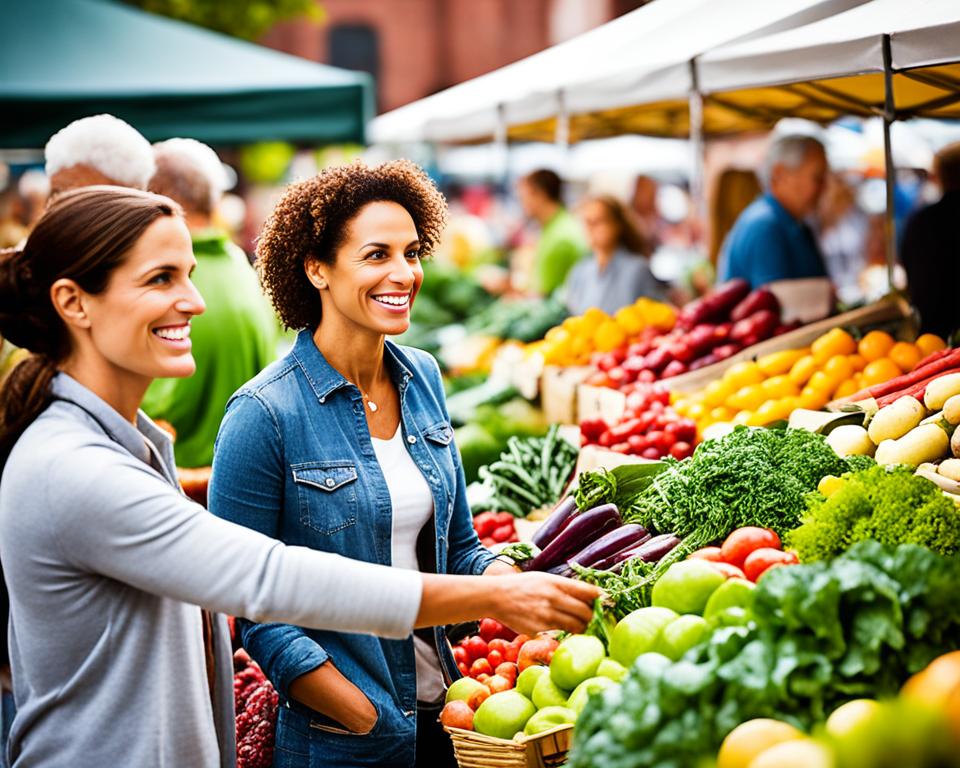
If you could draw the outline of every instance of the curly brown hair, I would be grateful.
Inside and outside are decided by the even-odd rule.
[[[412,217],[419,237],[421,257],[428,257],[437,246],[446,222],[447,206],[444,197],[422,169],[411,161],[397,160],[371,167],[361,161],[325,171],[306,181],[290,185],[264,224],[256,249],[258,269],[263,287],[283,324],[291,329],[315,328],[321,321],[321,303],[317,290],[308,280],[305,270],[307,260],[317,260],[329,264],[334,262],[338,248],[345,238],[349,224],[367,204],[388,201],[401,205]]]

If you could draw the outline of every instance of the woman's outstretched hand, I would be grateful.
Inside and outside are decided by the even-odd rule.
[[[560,629],[575,633],[583,630],[592,618],[594,600],[602,593],[598,587],[556,575],[528,573],[477,577],[423,574],[423,592],[417,626],[437,626],[489,617],[494,618],[517,632],[532,635],[546,629]]]

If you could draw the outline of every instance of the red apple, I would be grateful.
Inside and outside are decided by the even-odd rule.
[[[459,700],[455,700],[446,704],[441,712],[439,719],[442,725],[446,727],[458,728],[466,730],[473,730],[473,722],[474,712],[466,702]]]
[[[549,666],[554,652],[559,644],[555,639],[546,636],[542,636],[524,643],[519,652],[517,662],[519,671],[521,672],[528,667],[537,664]]]
[[[470,708],[474,711],[491,695],[490,689],[485,686],[481,689],[479,689],[473,693],[467,701]]]

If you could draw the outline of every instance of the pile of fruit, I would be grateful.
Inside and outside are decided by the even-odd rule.
[[[779,302],[771,291],[761,288],[751,292],[748,283],[741,279],[734,279],[717,287],[713,292],[686,305],[677,315],[675,328],[668,333],[660,335],[643,335],[631,344],[596,355],[592,361],[599,372],[587,382],[595,385],[620,388],[635,381],[650,381],[669,378],[725,360],[745,348],[798,326],[781,324]]]
[[[927,357],[945,348],[944,340],[929,334],[921,336],[915,343],[897,342],[883,331],[871,331],[858,341],[842,328],[834,328],[814,341],[809,348],[781,351],[762,356],[755,361],[745,361],[732,365],[719,380],[712,382],[701,393],[677,398],[672,404],[679,414],[695,419],[701,432],[714,423],[728,423],[761,426],[787,418],[796,408],[819,410],[832,400],[851,396],[864,388],[882,384],[911,371]]]
[[[603,418],[584,419],[580,424],[582,445],[596,444],[620,453],[640,456],[649,459],[657,459],[668,455],[681,459],[691,455],[697,442],[697,424],[692,419],[680,416],[669,404],[670,394],[663,386],[639,382],[625,385],[626,400],[624,413],[618,422],[610,426]]]
[[[238,651],[234,659],[234,691],[236,720],[237,768],[268,768],[273,764],[274,738],[279,698],[277,693],[258,664],[242,651]]]
[[[473,517],[473,526],[483,546],[488,548],[500,543],[510,543],[519,541],[514,521],[516,517],[508,512],[494,512],[490,511],[481,513]]]
[[[493,681],[493,686],[502,690],[512,687],[517,675],[517,664],[521,648],[530,637],[519,635],[492,618],[486,618],[480,621],[478,634],[466,638],[453,647],[453,655],[461,674],[485,684],[489,683],[492,678],[499,675],[506,679]]]
[[[737,726],[724,740],[717,756],[717,768],[883,768],[908,765],[912,768],[932,768],[957,764],[956,752],[960,745],[960,652],[951,652],[940,657],[905,683],[897,698],[880,702],[869,698],[854,699],[835,709],[815,735],[810,736],[790,723],[770,718],[756,718]]]
[[[797,564],[799,561],[795,553],[783,551],[781,540],[777,533],[771,529],[748,526],[733,531],[719,547],[715,546],[705,547],[692,553],[688,558],[703,560],[726,576],[744,579],[755,583],[764,572],[775,566]]]
[[[582,315],[568,318],[547,332],[543,340],[529,345],[527,351],[541,353],[546,364],[565,366],[584,365],[588,363],[595,352],[612,352],[646,333],[645,338],[652,338],[672,329],[676,319],[674,309],[669,305],[641,297],[634,304],[621,308],[612,317],[598,308],[591,308]]]

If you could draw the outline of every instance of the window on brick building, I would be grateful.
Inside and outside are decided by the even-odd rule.
[[[380,64],[379,37],[376,29],[371,25],[359,23],[340,23],[329,28],[329,63],[336,67],[367,72],[373,77],[375,90],[379,102],[378,88]]]

